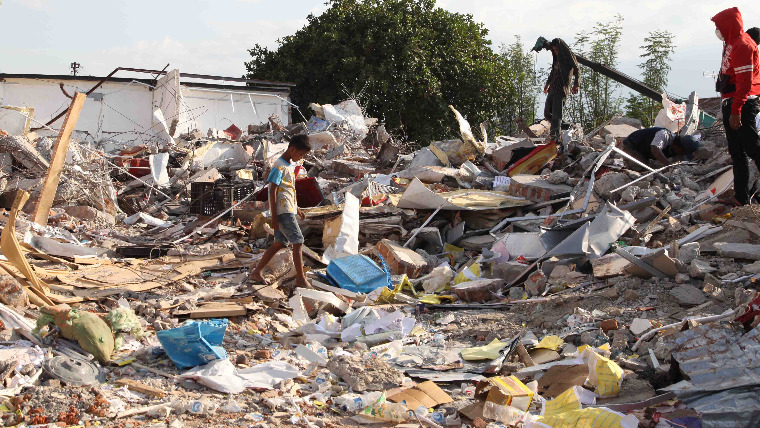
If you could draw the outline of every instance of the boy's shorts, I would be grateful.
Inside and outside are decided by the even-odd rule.
[[[296,219],[296,215],[292,213],[284,213],[277,216],[279,227],[279,229],[275,231],[274,237],[276,242],[282,243],[286,245],[291,244],[304,244],[304,238]]]

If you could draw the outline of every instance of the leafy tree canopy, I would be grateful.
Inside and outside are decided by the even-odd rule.
[[[370,116],[379,117],[391,128],[399,128],[411,139],[423,145],[435,140],[458,135],[456,121],[447,106],[451,103],[474,125],[483,121],[503,122],[497,119],[514,92],[509,73],[508,55],[500,55],[492,51],[487,29],[468,15],[454,13],[435,7],[435,0],[330,0],[326,11],[318,16],[308,15],[308,24],[293,35],[280,39],[276,51],[257,45],[249,51],[252,58],[246,65],[249,78],[296,82],[291,94],[292,101],[305,112],[309,103],[336,103],[350,94],[358,97]]]

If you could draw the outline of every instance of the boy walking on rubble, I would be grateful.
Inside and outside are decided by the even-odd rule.
[[[262,277],[262,271],[271,260],[277,252],[289,244],[292,245],[293,259],[297,274],[296,279],[296,287],[308,287],[308,282],[305,275],[302,254],[302,248],[304,240],[296,218],[297,214],[302,220],[306,217],[296,203],[295,176],[295,163],[302,159],[311,149],[308,135],[300,134],[292,138],[285,153],[275,162],[267,180],[269,184],[269,203],[272,226],[275,232],[275,241],[272,246],[268,248],[250,275],[250,279],[264,284],[268,282]]]

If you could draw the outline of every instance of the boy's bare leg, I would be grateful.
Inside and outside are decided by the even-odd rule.
[[[303,257],[302,252],[302,248],[303,244],[293,244],[293,258],[296,271],[296,286],[300,287],[309,288],[311,287],[305,275],[304,270]]]
[[[286,246],[282,242],[275,241],[272,246],[267,249],[257,264],[256,268],[250,273],[249,278],[252,280],[263,283],[263,284],[267,284],[261,273],[264,268],[271,260],[278,251],[279,251]]]

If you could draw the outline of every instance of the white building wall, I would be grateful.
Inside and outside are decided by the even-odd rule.
[[[162,139],[161,125],[154,122],[152,111],[153,91],[141,82],[106,82],[87,98],[76,126],[75,135],[78,139],[90,141],[112,140],[128,146]],[[205,133],[210,128],[225,129],[233,123],[245,132],[248,125],[265,123],[271,114],[278,113],[284,124],[288,125],[288,101],[287,92],[246,91],[244,87],[234,91],[188,87],[182,84],[181,111],[177,135],[197,128]],[[32,127],[40,126],[68,107],[71,100],[64,95],[58,86],[62,83],[70,95],[77,91],[86,93],[97,81],[81,81],[48,79],[6,78],[4,82],[0,82],[0,105],[34,107],[34,120]],[[40,130],[39,135],[54,135],[54,131]],[[60,127],[63,118],[50,126],[56,129]],[[0,117],[0,130],[4,120]]]

